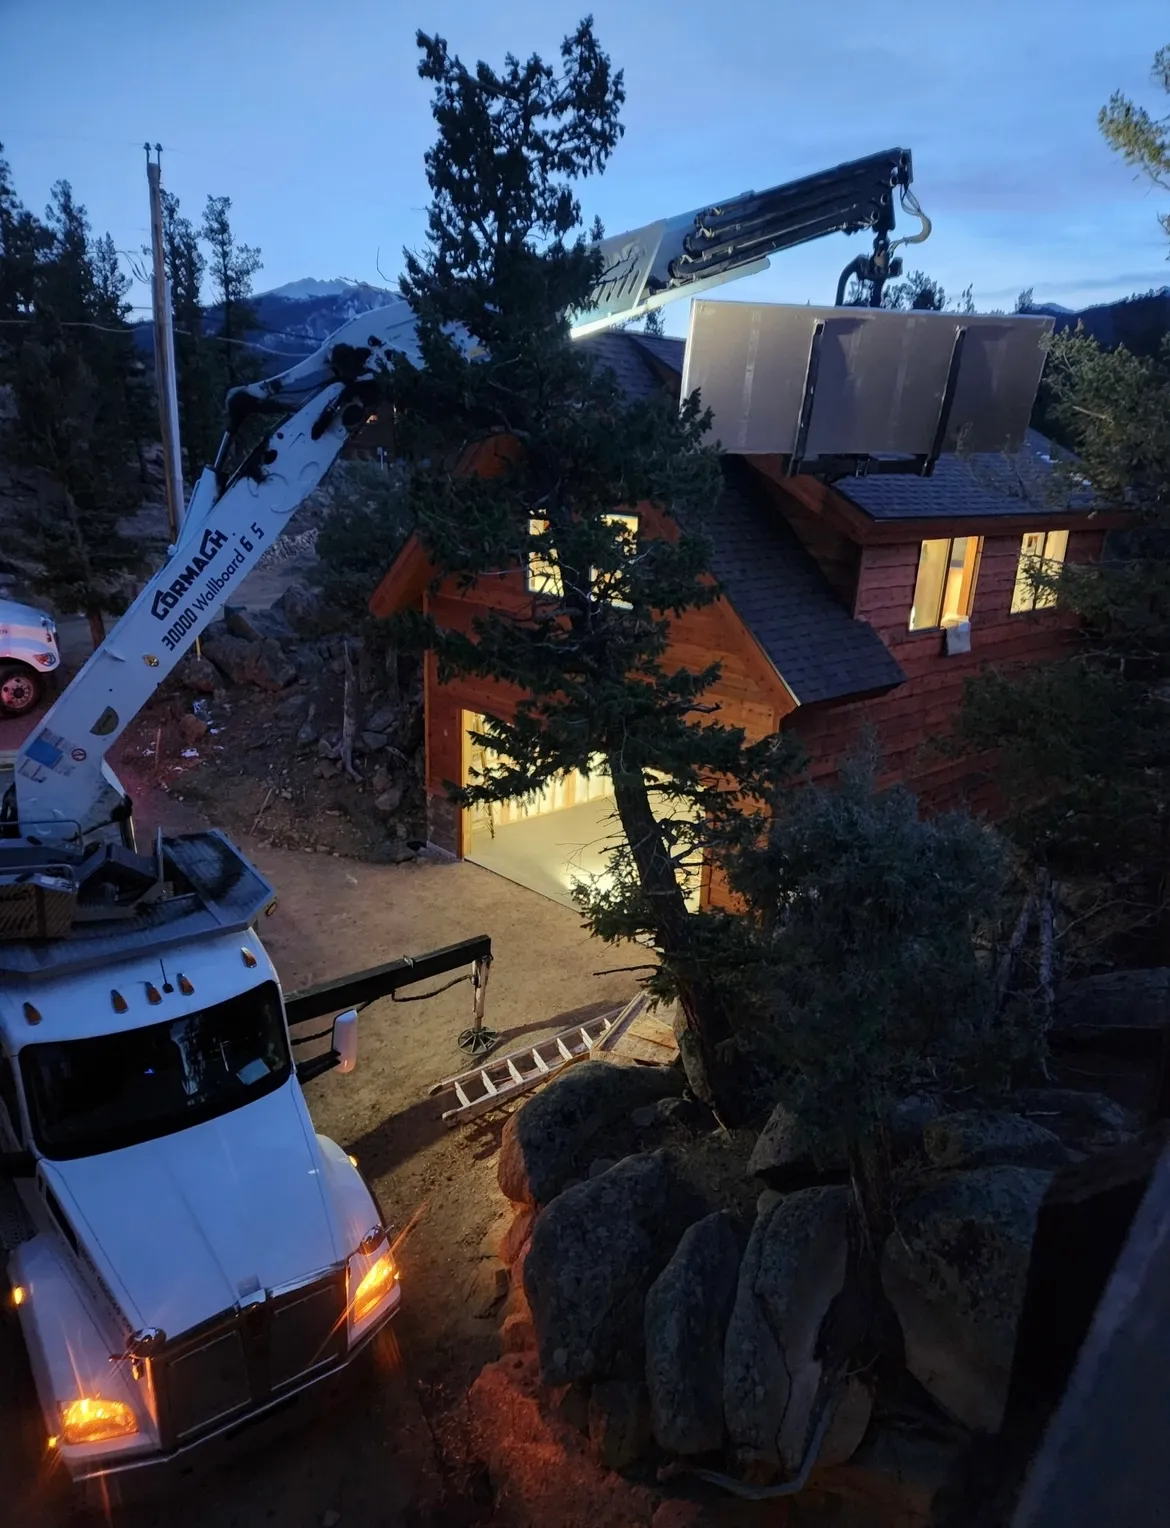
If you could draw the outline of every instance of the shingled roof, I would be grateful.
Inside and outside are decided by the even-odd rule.
[[[903,670],[870,624],[854,618],[836,597],[818,566],[768,499],[751,468],[729,459],[724,462],[724,491],[705,517],[712,546],[712,571],[722,586],[730,603],[800,704],[832,700],[891,688],[906,679]]]
[[[1087,512],[1093,507],[1087,494],[1070,500],[1057,496],[1053,468],[1061,449],[1031,428],[1015,461],[997,454],[941,455],[930,478],[904,473],[850,477],[835,480],[832,488],[875,520],[1001,517],[1039,517]]]
[[[733,608],[800,705],[889,689],[905,680],[901,667],[871,626],[852,617],[831,589],[825,577],[772,502],[752,469],[730,457],[723,461],[724,491],[706,515],[706,528],[712,544],[712,569]],[[647,356],[673,371],[681,372],[684,341],[629,331],[610,331],[577,342],[589,346],[601,363],[611,367],[629,397],[646,397],[658,392],[662,385]]]
[[[599,364],[612,370],[625,395],[633,400],[661,395],[662,384],[647,358],[632,341],[633,337],[621,331],[604,331],[574,342],[591,353]]]

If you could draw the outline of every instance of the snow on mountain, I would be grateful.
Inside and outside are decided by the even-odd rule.
[[[309,277],[290,282],[278,287],[259,294],[260,298],[275,297],[296,300],[339,296],[357,284],[343,279],[324,281]]]

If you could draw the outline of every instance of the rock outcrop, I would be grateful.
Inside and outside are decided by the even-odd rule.
[[[653,1435],[661,1447],[684,1456],[717,1450],[723,1443],[723,1346],[737,1286],[740,1251],[731,1216],[723,1210],[705,1217],[686,1229],[672,1257],[647,1294],[644,1323],[647,1379]]]
[[[684,1230],[704,1213],[700,1199],[681,1177],[669,1153],[663,1150],[624,1158],[606,1172],[558,1194],[536,1219],[523,1268],[523,1281],[533,1318],[544,1382],[551,1385],[605,1377],[642,1378],[643,1366],[643,1313],[646,1293],[673,1253]]]
[[[224,632],[206,638],[202,644],[202,654],[236,684],[253,684],[260,689],[277,692],[294,683],[298,677],[296,668],[275,638],[252,641]]]
[[[682,1091],[683,1079],[675,1068],[612,1065],[598,1061],[582,1061],[566,1069],[509,1118],[504,1130],[498,1165],[498,1184],[507,1197],[517,1203],[547,1204],[574,1178],[584,1177],[591,1161],[599,1157],[613,1127],[627,1120],[632,1111]]]
[[[923,1139],[926,1155],[933,1165],[941,1169],[978,1168],[1002,1165],[1056,1169],[1070,1162],[1069,1153],[1055,1134],[1040,1124],[1017,1114],[1000,1111],[967,1110],[940,1115],[923,1126]]]
[[[773,1189],[788,1192],[816,1185],[827,1180],[842,1180],[847,1173],[843,1150],[839,1145],[815,1142],[797,1115],[783,1103],[776,1106],[759,1136],[749,1162],[749,1171]]]
[[[815,1422],[813,1411],[822,1376],[817,1340],[828,1309],[844,1285],[847,1256],[847,1218],[849,1190],[841,1185],[796,1191],[769,1204],[758,1214],[740,1269],[736,1297],[726,1336],[724,1363],[724,1413],[728,1432],[742,1462],[779,1466],[787,1475],[797,1472],[803,1461]]]
[[[1000,1427],[1010,1379],[1017,1327],[1025,1293],[1031,1246],[1040,1205],[1053,1175],[1047,1171],[1008,1165],[948,1175],[924,1190],[898,1210],[896,1228],[883,1249],[881,1272],[883,1286],[901,1324],[908,1368],[937,1401],[959,1421],[976,1430],[994,1432]]]

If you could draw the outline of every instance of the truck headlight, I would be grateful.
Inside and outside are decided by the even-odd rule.
[[[376,1309],[391,1291],[398,1278],[398,1271],[390,1252],[386,1251],[370,1266],[358,1285],[351,1302],[351,1320],[354,1325],[359,1324]]]
[[[133,1409],[124,1402],[96,1396],[86,1396],[73,1400],[62,1407],[62,1440],[68,1444],[84,1444],[100,1442],[136,1434],[139,1428]]]

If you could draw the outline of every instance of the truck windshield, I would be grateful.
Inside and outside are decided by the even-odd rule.
[[[169,1134],[223,1114],[281,1087],[291,1074],[291,1061],[277,987],[270,981],[225,1002],[154,1025],[65,1042],[25,1045],[19,1054],[33,1136],[46,1157],[65,1159],[103,1153]]]

